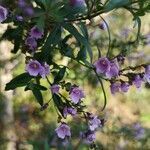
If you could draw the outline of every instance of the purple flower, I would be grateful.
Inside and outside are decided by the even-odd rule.
[[[106,24],[102,22],[103,23],[101,23],[97,26],[102,30],[106,30],[107,28]]]
[[[70,0],[69,3],[71,7],[81,7],[85,5],[85,0]]]
[[[145,131],[143,127],[138,123],[137,123],[133,125],[134,131],[134,133],[135,139],[139,140],[145,137]]]
[[[55,85],[52,85],[50,89],[51,89],[52,94],[56,94],[59,93],[60,86],[57,84],[53,84]]]
[[[43,65],[42,66],[41,70],[39,74],[40,74],[42,78],[44,78],[48,75],[50,74],[50,68],[48,64],[46,63]]]
[[[22,8],[26,6],[26,4],[25,0],[18,0],[18,5],[21,9]]]
[[[135,88],[140,88],[142,84],[143,79],[139,76],[141,75],[137,75],[133,78],[135,79],[131,82],[137,87]]]
[[[120,83],[111,83],[110,88],[112,94],[116,94],[115,93],[120,91]]]
[[[127,92],[128,91],[130,86],[129,83],[125,82],[124,81],[121,85],[121,91],[123,92]]]
[[[82,138],[84,139],[85,143],[90,144],[91,144],[95,141],[96,137],[95,132],[88,130],[90,131],[88,131],[84,133],[82,133]]]
[[[43,35],[43,30],[38,28],[39,27],[34,26],[31,30],[30,32],[30,36],[36,39],[41,39]]]
[[[78,87],[74,87],[71,89],[70,96],[70,97],[74,104],[75,102],[75,104],[79,103],[79,102],[83,97],[84,99],[84,94],[82,90]]]
[[[96,72],[99,74],[104,74],[110,70],[110,60],[109,62],[108,58],[104,57],[100,58],[94,63],[95,69],[96,67]]]
[[[78,111],[74,108],[70,107],[67,109],[69,111],[67,112],[73,116],[75,116],[77,112]]]
[[[77,112],[78,111],[74,108],[70,107],[65,107],[63,111],[63,114],[66,119],[67,115],[69,115],[69,114],[73,116],[75,116]]]
[[[22,16],[18,16],[17,14],[16,19],[16,20],[22,22],[23,21],[23,17]]]
[[[34,14],[34,12],[33,7],[29,6],[30,7],[26,7],[24,11],[24,13],[28,16],[32,17]]]
[[[41,71],[42,66],[41,65],[37,60],[30,60],[28,64],[26,66],[26,71],[32,76],[37,76]]]
[[[146,81],[150,84],[150,65],[149,65],[145,68],[145,72],[144,77]]]
[[[64,139],[66,137],[70,137],[71,136],[70,127],[65,123],[61,123],[61,125],[55,129],[56,132],[59,138]]]
[[[115,62],[111,62],[110,64],[110,68],[106,73],[106,77],[110,78],[117,77],[119,74],[119,68],[118,63],[114,61]]]
[[[25,41],[25,45],[27,45],[28,46],[30,50],[35,50],[37,48],[37,44],[36,40],[32,37],[27,37],[27,39]]]
[[[100,119],[97,118],[97,116],[94,116],[90,118],[89,121],[89,127],[91,131],[93,131],[97,129],[97,128],[101,126],[101,123]]]
[[[0,7],[0,23],[6,20],[7,18],[8,13],[7,9],[1,6]]]

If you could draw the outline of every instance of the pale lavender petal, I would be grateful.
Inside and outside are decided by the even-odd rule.
[[[0,23],[6,20],[7,18],[8,13],[7,9],[1,6],[0,7]]]
[[[56,132],[59,138],[64,139],[66,136],[69,137],[71,136],[70,128],[67,124],[63,123],[61,123],[61,125],[55,129]]]
[[[107,59],[109,58],[103,57],[99,59],[94,63],[95,69],[96,67],[96,72],[99,74],[104,74],[110,70],[110,61]]]

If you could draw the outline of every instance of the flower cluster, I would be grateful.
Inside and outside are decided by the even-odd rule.
[[[84,94],[82,90],[83,89],[81,89],[78,87],[74,85],[70,88],[70,89],[69,93],[72,105],[71,107],[71,105],[69,106],[66,105],[64,106],[62,116],[66,119],[68,115],[74,116],[77,115],[78,111],[79,110],[77,110],[80,105],[81,99],[84,98]],[[59,138],[63,139],[71,136],[70,128],[65,122],[61,122],[60,126],[55,130]],[[50,89],[51,89],[52,94],[59,94],[59,92],[60,86],[57,84],[53,84]]]
[[[69,114],[70,115],[73,117],[79,115],[78,109],[80,105],[82,98],[84,98],[85,97],[83,92],[82,89],[75,85],[74,85],[70,87],[69,93],[72,105],[68,106],[67,106],[68,104],[65,105],[63,109],[63,113],[62,115],[65,120]],[[94,143],[96,136],[95,134],[97,129],[100,127],[102,127],[102,123],[100,119],[96,116],[90,113],[84,113],[84,117],[86,121],[87,125],[87,131],[83,132],[81,137],[84,141],[86,143],[90,144]],[[63,121],[63,123],[62,121],[58,127],[57,127],[55,131],[56,131],[58,137],[64,140],[65,139],[72,136],[71,135],[70,127]],[[50,89],[51,89],[52,94],[58,94],[59,96],[60,85],[56,84],[53,84]]]
[[[40,63],[36,60],[30,60],[26,66],[26,71],[32,76],[38,76],[39,75],[43,78],[44,78],[48,75],[50,74],[50,68],[48,64],[46,63],[42,64]]]
[[[119,73],[119,67],[117,61],[117,60],[110,61],[107,57],[101,57],[103,58],[99,58],[94,64],[94,68],[95,66],[96,71],[99,75],[103,75],[110,79],[113,78],[118,77]]]
[[[132,74],[130,77],[130,73],[128,77],[130,79],[127,81],[122,81],[122,80],[114,82],[111,82],[110,89],[111,89],[111,93],[114,94],[121,91],[122,92],[127,92],[129,90],[130,86],[134,85],[137,89],[140,89],[142,85],[142,83],[146,82],[150,84],[150,65],[148,65],[145,67],[145,71],[142,73],[136,74]]]
[[[33,26],[35,27],[31,28],[29,35],[26,39],[25,43],[26,47],[27,45],[29,49],[33,51],[34,50],[37,48],[37,41],[35,40],[41,39],[43,35],[43,30],[38,28],[37,26]]]
[[[138,73],[132,73],[126,74],[124,75],[122,71],[120,69],[118,61],[120,61],[120,56],[119,59],[111,60],[111,61],[106,57],[101,57],[103,58],[99,58],[94,64],[95,69],[98,75],[103,76],[107,79],[105,80],[109,80],[111,84],[110,87],[111,93],[114,94],[118,92],[127,92],[132,84],[133,85],[138,89],[142,86],[142,84],[144,81],[150,83],[150,65],[148,65],[145,67],[145,71],[142,73],[136,74]],[[124,81],[118,78],[121,76],[125,76],[128,77],[128,80]],[[122,62],[122,59],[121,60]],[[136,68],[135,69],[136,71]]]
[[[90,113],[87,113],[87,117],[86,118],[88,123],[88,127],[87,131],[83,132],[82,135],[83,140],[84,138],[85,143],[90,144],[94,143],[94,142],[96,138],[96,130],[100,127],[102,127],[102,123],[100,119],[96,116]]]

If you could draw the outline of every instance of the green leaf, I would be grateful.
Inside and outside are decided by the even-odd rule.
[[[85,23],[84,22],[80,22],[79,27],[80,25],[80,30],[81,30],[84,36],[84,38],[85,36],[88,41],[89,36],[88,35],[88,31]]]
[[[23,27],[22,26],[18,26],[18,27],[15,32],[14,35],[13,39],[14,37],[14,49],[10,52],[14,53],[17,53],[20,47],[22,40],[23,31]]]
[[[80,51],[78,53],[77,58],[78,60],[82,60],[84,62],[85,61],[87,57],[86,56],[86,50],[84,46],[82,47],[81,47]]]
[[[40,105],[43,106],[43,98],[42,94],[40,90],[36,88],[33,88],[32,90],[33,94],[37,100]]]
[[[32,82],[28,83],[29,84],[25,87],[25,91],[29,90],[38,89],[36,90],[46,91],[47,89],[47,88],[39,84],[36,84]]]
[[[63,116],[64,103],[59,95],[55,94],[53,94],[53,100],[55,104],[55,105],[58,109],[62,116]]]
[[[71,37],[72,39],[72,35],[71,34],[67,35],[64,39],[63,38],[59,44],[59,46],[61,49],[60,48],[60,53],[63,55],[71,58],[74,57],[73,51],[71,47],[67,44],[67,42]]]
[[[46,63],[47,62],[51,55],[52,51],[52,47],[58,44],[59,44],[59,43],[61,39],[61,29],[60,25],[56,25],[56,26],[49,35],[42,49],[42,54],[45,59]]]
[[[106,12],[109,11],[114,10],[112,9],[118,8],[129,5],[130,4],[130,0],[111,0],[106,4],[105,8]]]
[[[46,17],[42,16],[38,18],[36,22],[37,22],[36,25],[39,29],[44,29],[45,25],[45,18]]]
[[[34,88],[38,89],[39,90],[46,91],[47,89],[47,88],[41,85],[37,84],[33,84]]]
[[[66,71],[66,67],[62,67],[64,68],[61,68],[57,74],[54,79],[54,83],[57,83],[62,80],[64,76]]]
[[[90,58],[91,63],[93,58],[93,53],[89,43],[86,37],[82,36],[78,31],[71,23],[66,23],[68,24],[64,24],[63,27],[75,37],[80,44],[85,46]]]
[[[6,85],[5,89],[6,91],[16,89],[14,88],[25,86],[29,83],[28,82],[32,79],[32,75],[31,77],[28,73],[24,73],[19,75],[13,79],[8,83]]]

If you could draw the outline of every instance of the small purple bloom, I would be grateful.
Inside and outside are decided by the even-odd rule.
[[[118,77],[119,73],[119,68],[118,63],[114,61],[115,62],[111,62],[110,64],[110,68],[106,73],[106,77],[110,78],[117,77]]]
[[[8,13],[7,9],[1,6],[0,7],[0,23],[6,20],[7,18]]]
[[[36,40],[32,37],[27,37],[27,39],[25,41],[25,45],[27,45],[28,46],[30,50],[35,50],[37,48],[37,44]]]
[[[81,135],[85,142],[85,143],[90,144],[91,144],[95,141],[96,137],[96,136],[95,132],[88,130],[90,131],[88,131],[84,133],[81,134],[83,135]]]
[[[75,116],[77,112],[78,111],[74,108],[70,107],[65,107],[63,111],[63,114],[66,119],[67,115],[69,115],[69,114],[73,116]]]
[[[71,7],[81,7],[85,5],[85,0],[70,0],[69,3]]]
[[[120,91],[120,83],[111,83],[110,88],[112,94],[116,94],[115,93]]]
[[[18,0],[18,5],[21,9],[22,8],[26,6],[26,4],[25,0]]]
[[[145,68],[145,72],[144,77],[146,81],[150,84],[150,65],[149,65]]]
[[[78,87],[74,87],[71,89],[70,96],[70,97],[74,104],[75,102],[75,104],[79,103],[79,102],[83,97],[84,99],[84,94],[82,90]]]
[[[50,74],[50,67],[46,62],[43,66],[42,64],[41,72],[38,74],[40,74],[42,78],[44,78],[48,75]]]
[[[110,60],[109,62],[108,58],[104,57],[100,58],[94,63],[95,69],[96,67],[96,72],[99,74],[104,74],[110,70]]]
[[[56,132],[59,138],[64,139],[66,137],[70,137],[71,136],[70,127],[65,123],[61,123],[61,125],[55,129]]]
[[[144,138],[145,136],[145,131],[143,127],[138,123],[137,123],[133,125],[134,131],[134,133],[135,139],[139,140]]]
[[[101,122],[100,118],[99,120],[97,116],[93,116],[90,120],[89,118],[89,127],[91,131],[93,131],[97,129],[97,128],[101,126]]]
[[[23,21],[23,17],[22,16],[18,16],[17,14],[16,19],[16,20],[22,22]]]
[[[53,84],[55,85],[52,85],[50,89],[51,89],[52,94],[56,94],[59,93],[60,86],[57,84]]]
[[[123,92],[127,92],[128,91],[130,86],[129,83],[125,82],[124,81],[121,85],[121,91]]]
[[[26,66],[26,71],[32,76],[37,76],[41,71],[42,66],[41,65],[38,61],[34,60],[30,60],[28,64]]]
[[[73,116],[75,116],[77,112],[78,111],[74,108],[70,107],[67,109],[69,114]]]
[[[97,26],[102,30],[106,30],[107,28],[106,24],[102,22],[103,23],[101,23]]]
[[[141,75],[137,75],[133,78],[135,79],[131,82],[137,87],[135,88],[140,88],[142,84],[143,80],[140,76]]]
[[[30,7],[26,7],[24,11],[24,12],[27,16],[31,17],[35,14],[34,13],[33,7],[29,6]]]
[[[92,133],[92,132],[88,134],[86,138],[86,142],[90,144],[94,142],[96,138],[95,132]]]
[[[30,32],[30,36],[36,39],[41,39],[43,35],[43,30],[38,28],[39,27],[34,26],[31,30]]]

